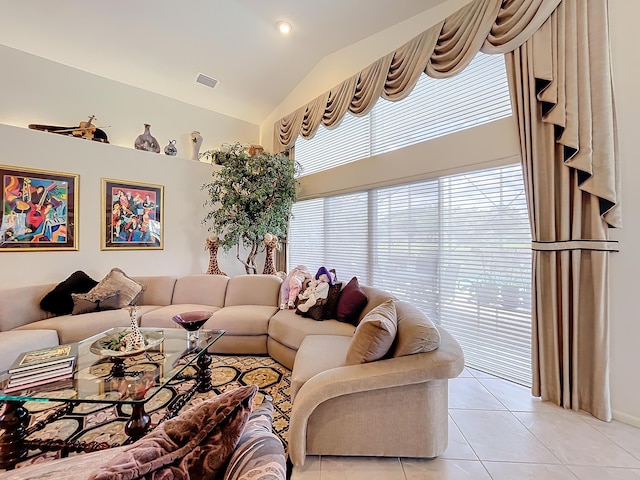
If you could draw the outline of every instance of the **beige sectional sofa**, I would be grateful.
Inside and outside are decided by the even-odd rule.
[[[139,301],[139,324],[144,327],[179,327],[170,319],[177,313],[192,310],[208,310],[214,312],[204,328],[224,329],[227,333],[213,346],[212,353],[268,355],[292,370],[292,407],[289,432],[289,456],[294,465],[303,465],[306,454],[371,456],[436,457],[446,449],[448,428],[448,379],[456,377],[464,368],[464,358],[460,346],[445,329],[437,327],[440,338],[440,347],[432,351],[383,359],[358,365],[347,365],[346,358],[356,326],[333,319],[318,321],[278,308],[281,279],[275,276],[261,275],[243,275],[230,278],[216,275],[190,275],[181,277],[165,276],[133,277],[146,287]],[[129,325],[129,314],[123,309],[53,317],[39,307],[40,299],[56,285],[47,284],[0,291],[0,346],[4,353],[0,369],[4,371],[28,341],[35,348],[51,344],[74,342],[112,327]],[[423,314],[410,303],[394,300],[398,323],[398,336],[414,331],[403,327],[421,320]],[[363,319],[374,308],[392,298],[390,294],[376,288],[361,286],[369,301],[358,318]],[[16,335],[29,337],[16,347]]]

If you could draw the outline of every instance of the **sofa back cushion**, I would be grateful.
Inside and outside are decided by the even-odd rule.
[[[41,309],[39,304],[41,299],[57,285],[53,284],[41,284],[39,285],[29,286],[0,290],[0,331],[7,331],[32,322],[45,319],[54,315]]]
[[[274,275],[259,275],[241,275],[230,278],[228,283],[224,306],[251,305],[274,306],[278,306],[280,288],[282,281],[280,278]]]
[[[390,300],[396,300],[396,297],[386,291],[373,287],[361,284],[360,283],[360,287],[367,297],[368,300],[367,303],[361,312],[359,316],[358,323],[372,310],[376,307]]]
[[[176,282],[171,303],[175,305],[180,304],[190,304],[207,305],[220,307],[224,306],[225,293],[228,286],[229,278],[222,275],[214,275],[201,274],[197,275],[190,275],[178,278]]]
[[[166,306],[171,304],[174,289],[176,281],[176,277],[172,276],[134,276],[133,279],[145,286],[137,305],[145,305]]]
[[[411,303],[399,300],[396,304],[396,311],[398,324],[398,328],[395,342],[392,351],[392,356],[397,357],[419,353],[429,352],[438,348],[441,340],[440,334],[437,328],[429,318]]]

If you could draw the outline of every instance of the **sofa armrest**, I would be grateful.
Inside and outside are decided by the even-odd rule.
[[[292,409],[289,430],[289,454],[294,465],[303,465],[306,455],[306,440],[308,420],[318,406],[330,399],[345,395],[406,385],[422,383],[432,380],[438,380],[454,378],[460,374],[464,367],[464,355],[458,342],[443,328],[439,327],[441,338],[440,347],[434,351],[362,364],[339,367],[319,373],[307,381],[300,389],[296,396]]]

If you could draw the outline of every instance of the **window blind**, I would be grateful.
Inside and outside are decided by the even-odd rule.
[[[504,59],[503,55],[488,55],[479,53],[465,70],[453,77],[445,79],[434,79],[423,74],[408,97],[396,103],[380,98],[370,113],[362,118],[347,114],[338,126],[330,130],[320,126],[315,136],[309,140],[298,137],[295,146],[295,157],[302,167],[302,175],[308,175],[374,155],[387,152],[510,116],[511,108]]]
[[[356,275],[363,283],[384,289],[417,306],[433,320],[448,329],[462,345],[468,366],[527,385],[531,382],[530,312],[531,282],[530,230],[521,169],[520,165],[512,165],[333,197],[298,202],[294,205],[290,231],[289,269],[298,264],[305,264],[313,274],[320,265],[336,269],[339,281],[346,281]]]

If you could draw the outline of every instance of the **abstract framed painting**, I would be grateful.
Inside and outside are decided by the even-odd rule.
[[[0,251],[31,251],[78,250],[78,211],[79,175],[73,174],[12,166],[0,165],[0,179],[2,187],[2,210],[0,214]]]
[[[156,250],[164,248],[163,236],[164,186],[160,185],[134,182],[121,180],[102,178],[102,210],[103,214],[102,227],[102,250]]]

